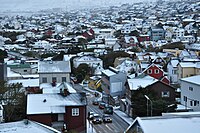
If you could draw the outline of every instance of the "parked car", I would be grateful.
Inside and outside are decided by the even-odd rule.
[[[108,105],[106,103],[102,102],[100,102],[99,105],[99,109],[103,109]]]
[[[94,104],[92,105],[98,105],[99,103],[98,99],[94,99],[92,103]]]
[[[102,119],[99,114],[95,114],[94,113],[92,122],[95,124],[101,124],[102,123]]]
[[[105,114],[111,114],[112,116],[113,112],[113,107],[110,105],[107,106],[106,105],[103,111]]]
[[[112,119],[110,115],[106,114],[105,113],[102,117],[102,119],[104,123],[112,123]]]
[[[88,118],[89,120],[93,120],[94,114],[94,112],[88,112]]]

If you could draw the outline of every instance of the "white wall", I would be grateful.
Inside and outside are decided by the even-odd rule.
[[[194,107],[194,102],[193,102],[193,106],[190,105],[190,102],[195,100],[196,100],[200,102],[200,89],[200,85],[192,84],[188,82],[182,81],[181,82],[181,104],[186,105],[187,105],[187,107],[191,108],[195,111],[200,111],[200,103],[195,106]],[[188,97],[187,98],[187,102],[184,101],[184,96]],[[193,91],[190,90],[189,87],[192,87],[193,89]]]

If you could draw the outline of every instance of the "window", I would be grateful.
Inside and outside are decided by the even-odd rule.
[[[192,91],[193,91],[193,87],[189,87],[189,90]]]
[[[158,74],[159,72],[158,68],[157,70],[156,68],[154,71],[155,74]]]
[[[172,74],[177,74],[177,70],[172,70]]]
[[[27,72],[27,70],[24,70],[24,72]]]
[[[193,101],[190,101],[190,106],[193,106]]]
[[[42,83],[47,83],[47,78],[45,77],[42,78]]]
[[[57,80],[57,78],[56,77],[52,77],[52,82],[58,81]]]
[[[162,97],[169,97],[170,96],[170,92],[168,91],[163,91],[162,93]]]
[[[188,97],[184,96],[184,101],[187,102],[187,98]]]
[[[72,108],[72,116],[79,116],[79,108]]]
[[[66,77],[62,77],[62,82],[66,82]]]
[[[148,74],[152,74],[152,70],[150,69],[148,70],[147,71]]]
[[[197,101],[194,101],[194,106],[197,106]]]

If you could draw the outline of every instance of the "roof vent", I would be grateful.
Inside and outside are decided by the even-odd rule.
[[[45,99],[43,100],[44,104],[47,100]]]
[[[28,125],[29,122],[28,119],[25,119],[23,120],[25,125]]]

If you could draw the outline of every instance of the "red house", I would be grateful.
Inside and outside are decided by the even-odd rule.
[[[150,39],[149,35],[139,35],[138,40],[139,42],[150,41]]]
[[[64,92],[60,94],[29,94],[27,97],[27,118],[30,120],[36,121],[41,123],[55,128],[59,130],[65,131],[74,130],[78,132],[86,132],[86,98],[84,94],[82,93],[71,93],[71,94],[65,89],[64,88]]]
[[[94,39],[94,34],[95,34],[93,30],[91,29],[88,31],[83,32],[82,36],[85,37],[85,38],[91,40],[89,39]]]
[[[155,64],[154,63],[152,64],[147,68],[143,71],[143,73],[148,74],[148,75],[157,79],[164,82],[164,83],[169,84],[170,82],[168,78],[164,76],[164,71]]]

